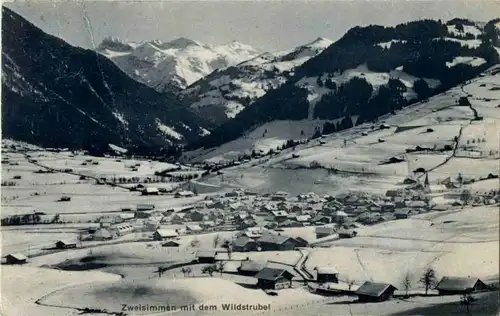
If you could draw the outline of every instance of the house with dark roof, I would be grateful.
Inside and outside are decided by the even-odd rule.
[[[241,261],[241,265],[238,269],[238,273],[242,275],[253,276],[254,276],[263,269],[264,269],[267,263],[268,262],[260,262],[249,260],[244,260],[246,261]]]
[[[215,258],[217,254],[217,250],[198,250],[196,254],[197,261],[200,263],[214,263],[216,262]]]
[[[335,228],[332,224],[331,226],[318,226],[315,228],[315,232],[316,236],[317,239],[329,236],[335,233]]]
[[[254,276],[258,279],[257,286],[263,290],[270,289],[275,290],[292,287],[292,280],[294,275],[288,271],[284,269],[280,269],[272,268],[265,267]]]
[[[179,247],[180,245],[177,241],[173,240],[167,240],[166,242],[162,243],[162,247]]]
[[[5,263],[8,264],[24,264],[26,263],[28,258],[23,254],[19,253],[12,253],[14,254],[9,254],[4,257],[5,259]]]
[[[317,276],[317,282],[320,283],[325,283],[329,282],[334,283],[338,283],[338,277],[339,273],[336,268],[332,267],[317,267],[313,270],[316,270]]]
[[[401,209],[396,209],[394,213],[394,217],[397,219],[406,219],[413,215],[413,211],[409,208],[399,208]]]
[[[355,294],[358,295],[359,300],[365,302],[379,302],[384,301],[389,299],[393,296],[394,292],[397,288],[390,284],[386,283],[379,283],[370,281],[366,281],[356,290]]]
[[[159,241],[172,238],[178,237],[179,235],[175,230],[163,229],[158,229],[152,234],[153,240],[159,240]]]
[[[327,224],[331,223],[331,217],[324,215],[323,215],[319,214],[321,215],[316,215],[315,217],[311,219],[311,222],[315,224],[316,225]]]
[[[55,247],[58,249],[65,249],[76,248],[77,246],[77,245],[76,241],[74,241],[60,240],[55,243]]]
[[[281,235],[265,234],[256,240],[258,244],[263,251],[279,251],[292,250],[296,248],[299,244],[294,238],[287,236]]]
[[[440,295],[445,295],[460,294],[476,292],[486,290],[489,288],[484,282],[477,278],[467,277],[456,277],[444,276],[439,282],[436,287]]]
[[[242,252],[252,251],[256,251],[258,248],[257,242],[254,240],[244,235],[237,238],[237,239],[232,242],[232,247],[233,251]]]

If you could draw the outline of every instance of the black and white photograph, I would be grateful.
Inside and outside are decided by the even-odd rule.
[[[1,216],[0,316],[200,316],[204,315],[279,316],[498,316],[500,307],[500,1],[492,0],[185,0],[97,0],[2,0],[1,29]]]

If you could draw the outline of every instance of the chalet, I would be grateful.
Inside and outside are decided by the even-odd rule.
[[[177,241],[173,240],[168,240],[160,245],[162,245],[162,247],[179,247],[180,245]]]
[[[141,195],[159,195],[159,191],[158,188],[154,187],[147,187],[141,191]]]
[[[368,281],[366,281],[359,287],[355,293],[358,295],[359,301],[366,302],[378,302],[385,301],[389,299],[393,296],[394,292],[397,288],[390,284],[384,283],[379,283]]]
[[[136,207],[136,209],[138,212],[154,210],[155,209],[155,205],[151,204],[138,204]]]
[[[115,232],[119,236],[121,236],[132,233],[134,230],[134,228],[132,224],[128,223],[121,223],[119,224],[110,226],[110,228],[109,229]]]
[[[257,239],[261,237],[262,235],[262,229],[259,227],[248,227],[244,233],[244,235],[252,239]]]
[[[292,250],[296,248],[298,244],[297,240],[291,237],[287,236],[267,234],[263,234],[257,241],[258,244],[263,251],[279,251]]]
[[[241,236],[232,242],[232,247],[233,251],[242,252],[252,251],[256,251],[258,250],[258,246],[256,241],[246,236]]]
[[[189,214],[190,219],[195,222],[199,222],[204,220],[204,215],[205,217],[206,213],[201,211],[195,210]]]
[[[200,263],[214,263],[216,262],[215,258],[217,254],[217,250],[198,250],[196,254],[197,261]]]
[[[14,254],[9,254],[4,257],[5,259],[5,263],[8,264],[24,264],[26,263],[28,258],[23,254],[19,253],[12,253]]]
[[[326,224],[332,223],[331,222],[331,217],[323,215],[318,215],[313,218],[312,218],[311,222],[317,225]]]
[[[196,196],[194,195],[196,194],[190,191],[180,191],[176,193],[175,193],[174,197],[177,198],[184,198]]]
[[[242,275],[253,276],[254,276],[263,269],[264,269],[267,263],[268,262],[259,262],[248,260],[244,260],[246,261],[241,261],[241,265],[238,269],[238,273]]]
[[[288,219],[278,224],[278,227],[283,227],[287,228],[296,227],[303,227],[304,225],[303,223],[296,221]]]
[[[297,242],[296,248],[297,247],[307,247],[309,246],[309,242],[303,238],[301,237],[296,237],[294,238]]]
[[[100,228],[92,235],[92,239],[98,241],[110,240],[114,237],[113,236],[109,230],[104,228]]]
[[[297,222],[303,223],[307,223],[311,220],[311,216],[309,215],[299,215],[294,217]]]
[[[164,229],[159,229],[155,231],[152,236],[153,238],[153,240],[164,240],[174,238],[179,236],[179,235],[176,231],[172,230]]]
[[[397,219],[406,219],[410,217],[413,213],[411,209],[409,208],[402,208],[400,209],[396,209],[396,211],[394,213],[394,217]]]
[[[333,215],[334,220],[339,223],[343,223],[348,218],[348,214],[342,211],[336,211]]]
[[[183,224],[183,223],[188,220],[185,219],[186,213],[177,213],[173,215],[171,221],[172,224]]]
[[[60,240],[55,243],[55,247],[58,249],[65,249],[76,248],[77,244],[77,243],[73,241],[61,240]]]
[[[283,221],[287,219],[288,215],[289,214],[285,211],[273,211],[271,212],[273,216],[275,221]]]
[[[339,236],[339,238],[351,238],[356,236],[357,234],[357,232],[351,229],[340,228],[337,232]]]
[[[286,270],[282,269],[271,268],[265,267],[254,276],[258,279],[257,286],[264,290],[268,289],[275,290],[292,287],[292,280],[294,276],[293,274]]]
[[[316,270],[317,276],[317,282],[320,283],[338,283],[338,277],[339,273],[336,268],[332,267],[317,267],[313,270]]]
[[[186,225],[186,232],[189,234],[195,234],[200,233],[204,230],[198,225]]]
[[[335,227],[333,226],[319,226],[315,228],[315,232],[316,236],[317,239],[329,236],[334,234],[335,232]]]
[[[488,287],[484,282],[477,278],[467,277],[452,277],[444,276],[439,282],[436,287],[440,295],[462,294],[476,292],[489,289]]]

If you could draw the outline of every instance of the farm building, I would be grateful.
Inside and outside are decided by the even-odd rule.
[[[323,215],[317,215],[310,221],[316,225],[327,224],[331,223],[331,217]]]
[[[470,293],[485,290],[489,288],[484,282],[477,278],[467,277],[452,277],[444,276],[439,282],[436,287],[440,295],[462,294],[466,293]]]
[[[356,236],[357,234],[357,232],[351,229],[346,229],[342,228],[344,229],[339,229],[337,233],[338,233],[340,239],[341,238],[351,238]]]
[[[155,209],[155,205],[151,204],[139,204],[136,206],[136,210],[139,212],[146,211],[150,211]]]
[[[257,242],[254,240],[244,235],[237,238],[237,239],[232,242],[232,247],[233,251],[242,252],[252,251],[256,251],[258,248]]]
[[[141,195],[159,195],[159,191],[158,188],[154,187],[147,187],[141,191]]]
[[[402,208],[400,209],[396,209],[396,211],[394,213],[394,217],[397,219],[406,219],[410,217],[413,213],[411,209],[407,208]]]
[[[187,213],[177,213],[173,215],[171,220],[172,224],[183,224],[186,220],[185,218],[186,214]]]
[[[242,261],[240,266],[238,269],[238,273],[242,275],[253,276],[254,276],[259,272],[266,266],[267,262],[259,262],[248,260],[244,260],[246,261]]]
[[[333,215],[334,221],[339,222],[337,223],[342,223],[348,218],[348,214],[344,212],[339,210],[340,211],[336,211]]]
[[[276,290],[286,288],[290,288],[292,285],[292,280],[294,276],[293,274],[286,270],[282,269],[271,268],[265,267],[254,276],[258,279],[257,286],[263,290],[268,289]]]
[[[196,194],[190,191],[180,191],[176,193],[175,193],[174,197],[177,198],[184,198],[196,196],[194,195]]]
[[[215,263],[215,258],[217,254],[217,250],[200,250],[196,252],[196,257],[199,263]]]
[[[134,230],[134,228],[132,224],[128,223],[122,223],[120,224],[119,224],[111,226],[110,227],[109,229],[115,231],[118,236],[121,236],[132,233]]]
[[[288,213],[285,211],[279,210],[281,211],[272,211],[271,213],[274,218],[275,219],[273,220],[278,222],[286,220],[288,216]]]
[[[360,301],[367,302],[379,302],[387,300],[391,298],[397,288],[390,284],[384,283],[379,283],[368,281],[366,281],[358,288],[355,294],[357,294]]]
[[[338,270],[333,267],[317,267],[315,268],[317,275],[317,279],[318,283],[325,283],[329,282],[334,283],[338,283],[338,274],[339,276]]]
[[[335,229],[334,226],[319,226],[315,228],[315,232],[316,236],[317,239],[329,236],[335,233]]]
[[[55,243],[55,247],[58,249],[65,249],[76,248],[77,244],[75,241],[60,240]]]
[[[304,225],[303,223],[293,220],[288,219],[278,224],[278,227],[283,227],[287,228],[296,227],[303,227]]]
[[[189,234],[196,234],[202,232],[203,229],[202,229],[200,225],[186,225],[186,232]]]
[[[92,239],[95,240],[100,241],[109,240],[113,238],[113,237],[109,230],[104,228],[102,228],[98,230],[92,235]],[[76,243],[75,246],[76,248]]]
[[[292,237],[279,235],[265,234],[257,240],[258,245],[260,246],[263,251],[279,251],[292,250],[298,246],[299,242]]]
[[[5,259],[5,263],[8,264],[22,264],[26,263],[28,258],[24,255],[20,253],[12,253],[14,254],[9,254],[4,257]]]
[[[173,240],[167,240],[166,242],[162,243],[162,247],[179,247],[180,245],[179,243]]]
[[[166,239],[178,237],[179,235],[176,231],[172,230],[164,229],[157,229],[153,234],[153,240],[164,240]]]

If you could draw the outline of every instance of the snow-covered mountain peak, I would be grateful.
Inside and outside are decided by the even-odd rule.
[[[99,45],[96,50],[99,51],[104,51],[106,50],[118,52],[129,52],[133,50],[135,46],[135,44],[128,43],[116,37],[107,37],[103,39],[103,40]]]
[[[133,78],[161,92],[169,91],[178,92],[196,81],[218,69],[236,65],[259,54],[259,51],[248,45],[237,42],[221,45],[206,45],[184,37],[181,37],[168,42],[156,40],[141,43],[140,45],[124,43],[116,39],[107,39],[97,51],[109,58],[123,71]]]

